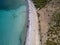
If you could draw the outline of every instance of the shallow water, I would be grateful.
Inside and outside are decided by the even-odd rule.
[[[27,20],[26,9],[26,5],[24,5],[26,4],[22,5],[18,8],[13,10],[0,10],[0,45],[24,45],[25,38],[26,34],[26,25],[27,21],[26,18]]]

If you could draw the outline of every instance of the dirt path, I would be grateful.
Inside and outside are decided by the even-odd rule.
[[[52,0],[52,1],[48,3],[45,7],[39,10],[38,12],[40,15],[40,19],[39,17],[40,23],[41,28],[40,26],[41,30],[42,40],[42,45],[45,45],[47,38],[47,37],[48,26],[50,26],[48,24],[50,21],[51,16],[55,13],[56,13],[56,10],[57,12],[60,8],[60,4],[59,0]],[[58,2],[59,2],[59,3],[58,4]]]

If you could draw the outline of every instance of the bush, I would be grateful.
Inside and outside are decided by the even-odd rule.
[[[33,1],[35,4],[36,8],[40,8],[44,7],[47,3],[48,2],[50,1],[48,0],[33,0]]]

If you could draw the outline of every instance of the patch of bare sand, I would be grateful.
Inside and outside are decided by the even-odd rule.
[[[46,6],[39,10],[38,11],[39,15],[40,13],[40,19],[39,17],[40,23],[41,28],[40,26],[41,30],[41,31],[42,39],[41,37],[42,43],[42,45],[45,45],[47,38],[47,33],[49,25],[48,24],[50,21],[51,16],[55,13],[56,13],[56,11],[60,10],[60,1],[58,0],[53,0],[46,5]],[[59,2],[59,3],[58,4],[58,2]]]

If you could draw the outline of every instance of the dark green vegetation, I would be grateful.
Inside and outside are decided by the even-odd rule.
[[[33,1],[35,4],[36,8],[40,8],[44,7],[47,3],[48,2],[52,0],[33,0]]]
[[[51,22],[49,24],[49,29],[47,34],[49,35],[47,35],[48,37],[48,38],[46,42],[46,45],[60,45],[60,12],[54,15],[52,15]]]

